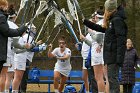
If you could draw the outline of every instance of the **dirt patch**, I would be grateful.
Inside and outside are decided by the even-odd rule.
[[[48,85],[46,84],[39,84],[40,86],[39,88],[38,84],[28,84],[27,87],[27,93],[47,93],[48,91]],[[80,90],[81,86],[80,84],[72,84],[76,89],[78,92]],[[51,88],[50,89],[51,93],[54,93],[54,89],[53,84],[51,84]]]

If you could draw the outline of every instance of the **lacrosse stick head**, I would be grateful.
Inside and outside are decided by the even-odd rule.
[[[55,0],[48,0],[50,1],[50,5],[58,9],[59,11],[60,9],[60,8]]]
[[[40,3],[39,7],[38,8],[34,17],[34,18],[43,12],[48,8],[48,2],[41,0]]]
[[[74,3],[78,11],[82,17],[82,19],[86,19],[85,18],[83,13],[77,0],[73,0]]]
[[[50,5],[44,12],[44,17],[45,17],[50,13],[48,12],[52,11],[52,7]]]
[[[20,7],[20,9],[24,8],[25,5],[28,0],[21,0]]]
[[[33,23],[34,19],[40,14],[45,11],[48,7],[48,2],[41,0],[38,8],[36,11],[35,15],[34,16],[30,21],[29,23]]]
[[[70,21],[71,24],[73,24],[73,18],[71,14],[65,11],[65,8],[62,8],[61,10],[62,12],[65,16],[68,21]]]
[[[70,0],[67,0],[68,8],[70,12],[70,13],[74,20],[76,20],[76,18],[75,11],[76,11],[74,6]]]

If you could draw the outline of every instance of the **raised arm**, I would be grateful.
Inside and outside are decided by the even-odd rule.
[[[86,43],[87,45],[92,46],[92,42],[86,38],[83,34],[80,34],[80,39]]]
[[[90,29],[95,30],[99,32],[105,33],[105,31],[106,29],[99,25],[90,21],[86,19],[83,21],[83,24],[90,28]]]

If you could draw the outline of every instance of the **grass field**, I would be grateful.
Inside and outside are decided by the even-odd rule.
[[[38,84],[28,84],[27,89],[27,93],[47,93],[48,89],[48,88],[47,84],[39,84],[40,86],[39,88]],[[76,90],[79,91],[81,87],[81,85],[79,84],[73,84],[74,87],[75,85]],[[54,93],[53,83],[51,86],[51,93]],[[122,86],[120,86],[120,90],[121,92],[119,93],[123,93],[122,90]]]

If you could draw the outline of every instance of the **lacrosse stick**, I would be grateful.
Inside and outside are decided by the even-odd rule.
[[[24,7],[26,4],[28,0],[21,0],[20,5],[20,7],[17,13],[17,15],[15,19],[16,22],[17,17],[18,17],[20,12]]]
[[[81,9],[77,0],[73,0],[74,3],[76,7],[78,12],[79,12],[82,17],[82,19],[85,19],[84,15]]]
[[[30,19],[29,24],[32,24],[35,18],[40,14],[45,11],[48,7],[48,2],[44,1],[40,1],[40,4],[37,10],[36,11],[36,12],[33,18],[31,18],[31,21]]]
[[[80,27],[79,18],[77,13],[77,8],[76,8],[76,5],[75,2],[73,2],[74,6],[73,7],[74,7],[75,16],[76,18],[75,18],[77,22],[78,25],[78,29],[79,29],[80,35],[83,33],[81,32],[81,27]],[[69,0],[69,3],[71,3],[70,0]],[[71,5],[72,5],[72,4]]]
[[[47,45],[48,42],[50,38],[54,31],[54,29],[53,29],[47,39],[45,43]]]
[[[78,13],[77,12],[79,12],[82,18],[82,19],[85,19],[84,15],[80,7],[79,4],[77,0],[72,0],[75,8],[75,11],[78,19],[80,19],[78,18]],[[85,34],[86,34],[86,26],[84,26],[84,29],[85,29]],[[79,20],[77,22],[78,22],[78,25],[80,25],[79,22],[78,22]],[[78,26],[79,27],[79,26]]]
[[[70,32],[74,37],[77,43],[79,42],[79,41],[73,29],[71,24],[70,23],[66,18],[64,14],[62,12],[58,11],[60,13],[62,22],[63,22],[68,30],[69,32],[70,30]]]
[[[36,43],[38,39],[44,27],[44,26],[46,23],[48,19],[53,13],[55,11],[51,10],[47,16],[43,24],[42,25],[42,26],[35,40]]]
[[[38,33],[39,29],[41,29],[42,25],[44,22],[45,18],[40,19],[42,20],[40,23],[40,24],[37,30],[36,29],[36,34],[35,34],[33,39],[32,39],[31,43],[35,40],[36,36]]]
[[[65,25],[67,27],[68,31],[72,32],[71,33],[74,37],[77,43],[79,42],[79,41],[73,29],[71,24],[70,23],[67,19],[65,15],[64,16],[63,12],[58,9],[57,6],[56,2],[53,1],[53,4],[52,4],[56,11],[55,12],[60,14],[61,16],[62,21]]]
[[[75,11],[74,5],[72,4],[70,0],[67,0],[68,10],[69,8],[70,13],[72,16],[74,20],[76,20]]]
[[[48,21],[47,20],[49,20],[49,17],[53,14],[50,13],[50,11],[53,12],[52,6],[52,7],[45,10],[44,15],[45,18],[42,19],[42,22],[40,24],[36,32],[37,32],[33,39],[33,38],[31,43],[34,41],[37,41],[37,40],[35,40],[37,36],[39,37],[38,33],[40,32],[41,34],[43,31],[45,32],[48,24]],[[45,29],[43,28],[45,26],[45,23],[46,23],[46,28]],[[46,22],[43,21],[46,20]],[[41,28],[42,30],[40,30]],[[44,24],[42,25],[42,24]],[[47,23],[46,22],[47,22]],[[40,31],[41,31],[41,32]]]
[[[27,44],[28,43],[30,31],[32,24],[35,18],[40,14],[45,11],[48,7],[48,2],[44,1],[40,1],[40,4],[33,18],[29,21],[28,25],[30,26],[29,32],[27,40]]]
[[[51,43],[52,44],[60,32],[61,30],[59,26],[59,30],[55,36]]]
[[[55,23],[54,28],[58,25],[63,24],[61,20],[61,15],[59,13],[55,12],[54,11],[55,17]]]

